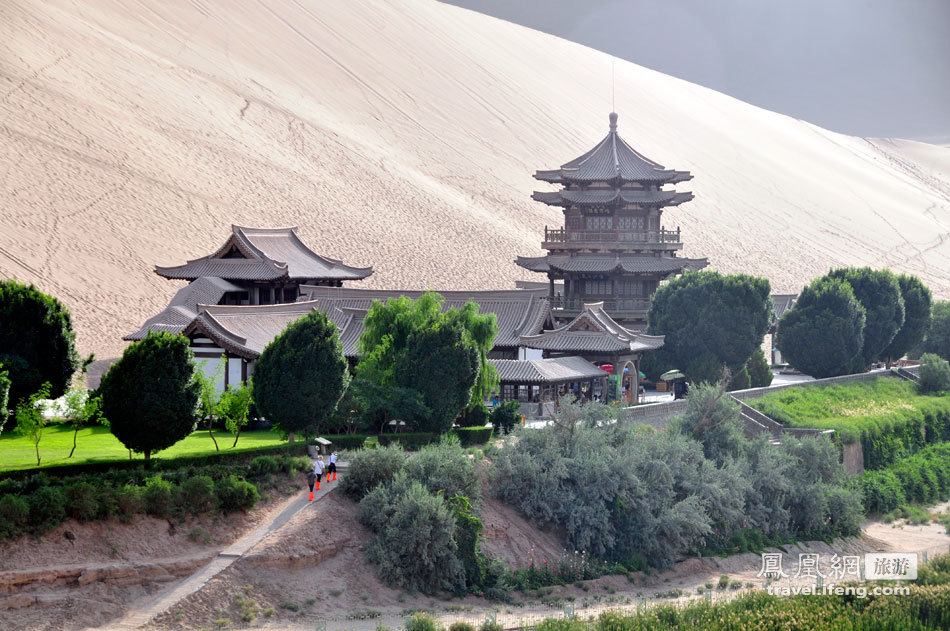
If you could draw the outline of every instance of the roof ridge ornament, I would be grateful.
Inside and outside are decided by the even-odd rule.
[[[610,131],[615,133],[617,129],[617,125],[618,115],[616,112],[610,112],[609,117]]]

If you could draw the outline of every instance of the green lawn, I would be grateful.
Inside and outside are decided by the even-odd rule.
[[[84,428],[79,432],[76,451],[72,458],[67,458],[72,446],[73,432],[69,426],[56,424],[46,428],[39,446],[42,467],[122,460],[126,462],[129,458],[127,449],[105,427]],[[33,443],[26,437],[8,431],[0,435],[0,470],[12,470],[36,467],[36,456]],[[261,448],[286,443],[277,432],[264,430],[242,432],[236,448],[231,450],[234,439],[233,435],[225,431],[215,431],[215,435],[222,452],[234,452]],[[209,433],[205,430],[195,432],[169,449],[152,454],[154,458],[200,455],[214,453],[215,449]],[[133,453],[133,459],[144,460],[144,455]]]
[[[855,442],[864,433],[887,433],[904,424],[910,423],[917,424],[940,425],[950,411],[950,397],[918,394],[916,384],[894,378],[882,377],[871,381],[853,382],[824,386],[795,387],[773,392],[754,400],[747,400],[748,404],[787,426],[836,430],[845,443]]]

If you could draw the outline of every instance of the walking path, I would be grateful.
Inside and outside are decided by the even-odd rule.
[[[129,612],[121,619],[102,628],[112,631],[129,631],[143,627],[160,614],[166,611],[185,598],[203,588],[210,579],[217,575],[251,550],[265,538],[282,527],[299,512],[316,503],[338,487],[339,480],[330,484],[324,482],[320,490],[315,492],[314,502],[308,501],[307,492],[301,493],[299,497],[289,500],[286,505],[275,517],[239,539],[219,552],[217,556],[199,571],[177,584],[173,585],[153,596],[149,602]]]

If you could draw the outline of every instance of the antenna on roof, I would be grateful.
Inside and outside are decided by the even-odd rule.
[[[615,74],[614,70],[615,62],[615,57],[612,56],[611,60],[612,98],[612,105],[611,110],[612,112],[616,111],[615,104]]]

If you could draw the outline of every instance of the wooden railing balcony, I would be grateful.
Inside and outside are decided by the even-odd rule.
[[[609,313],[614,312],[618,313],[623,312],[648,312],[651,305],[651,298],[605,298],[602,300],[597,297],[588,297],[582,298],[555,296],[552,302],[552,308],[567,311],[581,311],[584,307],[585,303],[603,302],[605,310]]]
[[[660,230],[642,231],[611,230],[607,231],[581,230],[569,230],[562,228],[556,228],[552,229],[545,226],[545,233],[544,242],[549,243],[615,243],[681,244],[681,235],[679,226],[675,231],[662,228]]]

